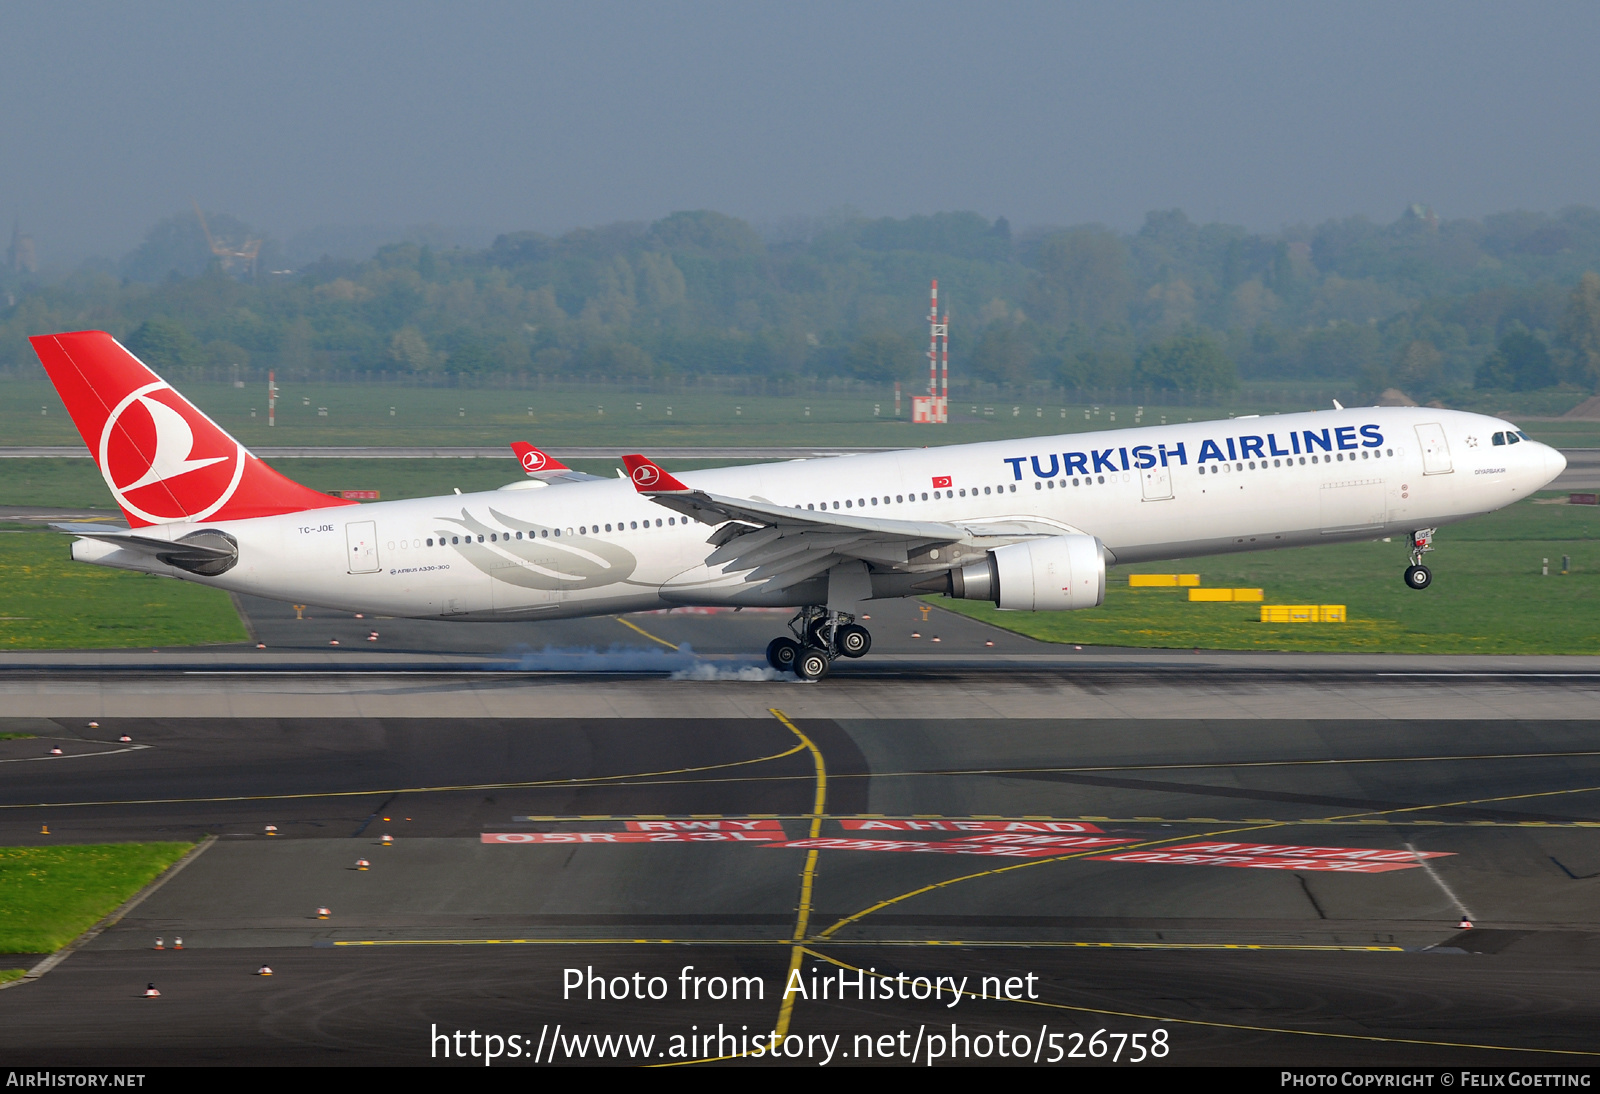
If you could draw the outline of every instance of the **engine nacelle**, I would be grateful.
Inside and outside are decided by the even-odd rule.
[[[1064,535],[1013,544],[990,550],[984,560],[950,572],[950,595],[959,598],[991,601],[1006,610],[1069,610],[1099,606],[1105,599],[1105,561],[1103,545],[1096,537],[1085,535]]]

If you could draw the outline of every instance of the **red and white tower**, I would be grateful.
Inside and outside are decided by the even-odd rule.
[[[937,279],[931,282],[929,319],[930,329],[930,343],[928,352],[930,379],[928,396],[913,396],[913,423],[939,424],[948,422],[948,310],[941,319],[939,312]]]

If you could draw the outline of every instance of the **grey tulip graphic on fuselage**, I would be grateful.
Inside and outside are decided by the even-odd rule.
[[[468,542],[457,546],[457,553],[471,565],[498,581],[539,590],[569,590],[595,588],[626,581],[636,569],[637,559],[632,553],[614,543],[594,537],[569,535],[554,527],[526,522],[491,509],[494,525],[483,523],[463,508],[460,518],[442,518],[443,522],[459,526],[466,533]],[[513,538],[519,531],[525,538]]]

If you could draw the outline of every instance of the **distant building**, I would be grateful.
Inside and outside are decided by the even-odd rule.
[[[1429,206],[1418,203],[1413,203],[1407,207],[1401,216],[1401,220],[1410,223],[1419,224],[1430,231],[1437,231],[1439,224],[1438,214]]]
[[[38,272],[38,258],[34,240],[31,236],[22,234],[18,222],[14,221],[10,245],[7,252],[7,265],[12,271],[33,274]]]

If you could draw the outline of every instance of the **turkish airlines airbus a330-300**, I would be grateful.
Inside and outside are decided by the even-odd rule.
[[[514,445],[528,477],[495,491],[360,505],[302,487],[270,469],[103,331],[36,336],[31,341],[131,527],[70,525],[73,558],[280,600],[403,617],[498,621],[589,616],[695,605],[795,607],[791,637],[775,638],[766,653],[773,666],[817,679],[836,657],[866,654],[871,635],[854,620],[864,600],[938,592],[1018,610],[1068,610],[1101,605],[1109,565],[1406,534],[1411,549],[1406,584],[1424,590],[1432,579],[1422,560],[1437,526],[1501,508],[1547,485],[1566,467],[1563,455],[1496,417],[1429,408],[1352,408],[743,466],[672,475],[641,455],[624,456],[628,478],[604,479],[572,471],[532,445]]]

